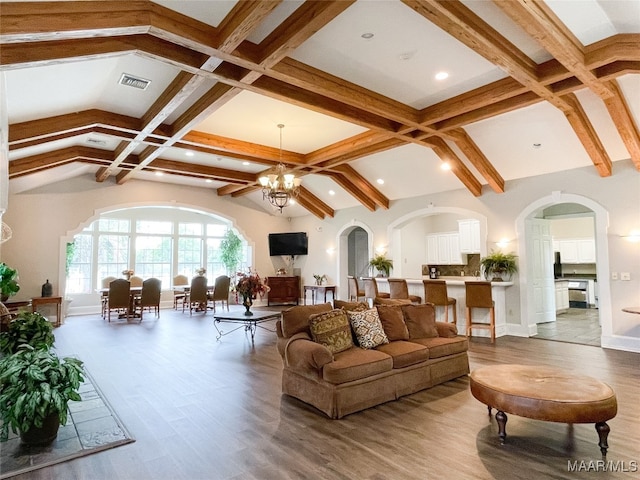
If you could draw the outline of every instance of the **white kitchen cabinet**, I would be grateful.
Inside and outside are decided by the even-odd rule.
[[[445,232],[443,233],[431,234],[426,236],[427,256],[427,263],[430,265],[462,265],[466,264],[466,254],[463,256],[460,251],[459,232]]]
[[[566,312],[569,308],[569,304],[568,281],[556,281],[555,286],[556,313],[562,313]]]
[[[580,239],[561,239],[556,242],[554,240],[554,248],[557,248],[561,255],[561,262],[564,264],[573,264],[596,263],[596,258],[595,239],[591,238],[584,238]]]
[[[459,228],[459,234],[460,252],[469,254],[472,253],[480,253],[480,224],[479,220],[472,219],[458,220]]]

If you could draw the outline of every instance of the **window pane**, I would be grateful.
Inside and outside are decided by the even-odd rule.
[[[173,223],[166,221],[158,221],[138,220],[136,223],[136,230],[138,233],[153,234],[172,234],[172,229]]]
[[[104,218],[100,218],[98,222],[98,230],[102,232],[111,232],[126,233],[130,231],[130,224],[129,220],[119,219]]]
[[[226,224],[208,224],[207,227],[207,236],[212,236],[223,237],[227,231],[228,227]]]
[[[178,257],[177,274],[181,274],[190,277],[195,275],[195,271],[203,266],[202,258],[202,238],[179,237],[178,242]]]
[[[203,231],[203,225],[199,223],[179,223],[179,227],[178,229],[180,235],[196,235],[201,236]]]
[[[72,293],[91,293],[92,287],[91,283],[92,257],[92,236],[88,234],[79,234],[74,237],[75,250],[69,266],[69,270],[67,278],[67,292]]]
[[[98,250],[97,279],[97,285],[100,285],[102,279],[108,276],[121,277],[123,270],[129,269],[129,235],[105,235],[103,234],[98,236],[98,242],[99,246]]]
[[[207,238],[207,276],[212,279],[220,275],[227,275],[226,269],[220,259],[220,246],[222,239],[214,238]]]
[[[134,270],[136,275],[146,279],[153,277],[160,279],[165,287],[170,285],[172,250],[172,238],[165,236],[138,236],[136,239],[136,262]]]

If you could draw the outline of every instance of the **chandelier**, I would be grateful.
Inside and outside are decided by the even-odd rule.
[[[259,182],[262,187],[263,196],[263,200],[267,200],[282,213],[283,208],[289,205],[291,198],[298,195],[299,187],[302,181],[291,173],[286,173],[286,167],[282,162],[282,134],[283,124],[277,124],[280,131],[280,162],[275,168],[275,173],[260,177]]]

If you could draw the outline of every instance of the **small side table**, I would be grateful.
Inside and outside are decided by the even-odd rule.
[[[320,294],[323,294],[325,304],[327,301],[327,292],[331,292],[334,302],[335,300],[336,285],[304,285],[304,303],[306,306],[306,298],[307,290],[311,290],[311,296],[312,304],[316,304],[316,292],[318,295],[318,299],[320,298]]]
[[[52,304],[56,306],[56,318],[55,327],[59,327],[61,324],[62,314],[62,310],[61,306],[62,302],[62,296],[52,296],[50,297],[38,297],[32,298],[31,302],[32,312],[36,312],[39,306],[44,305]]]

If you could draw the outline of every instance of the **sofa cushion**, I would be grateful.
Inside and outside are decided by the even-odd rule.
[[[355,347],[339,353],[334,356],[334,361],[328,364],[323,367],[323,379],[333,384],[339,384],[368,377],[385,372],[391,371],[393,367],[393,361],[391,357],[384,353],[373,349],[365,350]]]
[[[400,305],[411,304],[411,300],[409,299],[394,299],[379,297],[375,297],[373,301],[373,306],[380,305]]]
[[[359,312],[354,312],[348,311],[347,314],[352,328],[357,338],[359,346],[364,349],[370,349],[389,342],[378,316],[377,308],[368,310]]]
[[[422,304],[420,305],[404,305],[401,307],[404,315],[404,320],[409,332],[409,339],[420,338],[438,337],[438,333],[435,321],[435,310],[433,304]]]
[[[305,332],[310,334],[309,325],[309,318],[312,314],[331,311],[332,307],[330,303],[306,306],[295,306],[285,310],[282,313],[282,329],[283,335],[287,338],[291,337],[297,333]]]
[[[377,305],[376,308],[385,333],[390,341],[399,340],[409,340],[409,334],[400,305]]]
[[[359,311],[368,310],[369,308],[368,304],[364,302],[349,302],[341,300],[334,300],[334,308],[340,308],[346,311]]]
[[[383,352],[391,356],[393,360],[393,368],[401,368],[422,362],[429,359],[429,349],[422,345],[415,343],[404,341],[391,341],[393,342],[376,347],[376,350]]]
[[[429,358],[434,359],[468,351],[468,341],[466,337],[460,337],[448,338],[439,337],[433,338],[411,339],[411,342],[418,343],[427,347],[429,351]]]
[[[314,341],[321,344],[327,348],[334,354],[348,349],[354,346],[352,338],[350,323],[344,310],[340,309],[335,309],[328,312],[323,312],[310,315],[309,322],[312,337]]]

